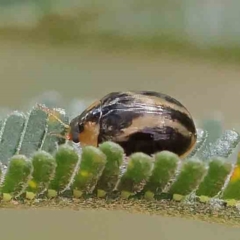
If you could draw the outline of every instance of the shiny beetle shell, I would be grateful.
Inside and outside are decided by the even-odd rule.
[[[177,154],[180,157],[184,157],[189,154],[195,145],[197,136],[194,122],[189,112],[180,102],[169,96],[161,93],[150,91],[133,91],[131,92],[114,92],[107,95],[100,100],[96,101],[90,106],[80,115],[73,119],[70,124],[70,139],[76,143],[83,145],[89,145],[96,146],[105,141],[113,141],[123,147],[127,156],[135,152],[142,152],[150,155],[160,151],[167,150]]]

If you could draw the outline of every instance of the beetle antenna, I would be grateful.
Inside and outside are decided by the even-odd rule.
[[[60,118],[56,116],[56,112],[55,111],[48,108],[40,104],[37,104],[37,107],[41,109],[43,111],[52,116],[61,124],[67,129],[71,128],[70,127],[70,126],[64,123]]]

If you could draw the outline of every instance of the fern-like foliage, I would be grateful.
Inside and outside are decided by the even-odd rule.
[[[223,199],[221,201],[240,200],[240,159],[237,155],[238,151],[237,147],[240,141],[240,135],[234,130],[223,131],[214,141],[209,141],[212,132],[206,129],[198,129],[198,140],[195,148],[187,159],[181,160],[173,153],[165,151],[149,156],[142,153],[135,153],[127,159],[122,148],[113,142],[105,142],[97,148],[89,146],[83,148],[70,142],[63,142],[56,136],[50,133],[62,134],[65,128],[60,122],[37,106],[35,106],[27,113],[13,112],[1,121],[0,142],[1,179],[0,191],[3,199],[8,199],[24,197],[29,199],[47,197],[55,197],[63,195],[67,192],[73,197],[77,198],[92,195],[99,197],[120,197],[124,198],[135,197],[150,199],[158,199],[168,194],[169,198],[177,200],[191,196],[201,201],[209,201],[213,199]],[[55,114],[65,123],[69,124],[69,119],[64,109],[54,108]]]

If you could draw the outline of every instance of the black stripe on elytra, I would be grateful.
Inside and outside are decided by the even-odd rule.
[[[180,102],[173,98],[168,95],[162,93],[151,91],[138,91],[140,92],[135,91],[135,93],[136,93],[148,96],[154,96],[165,100],[170,103],[174,104],[180,107],[184,107],[185,108]]]
[[[129,123],[134,119],[140,116],[144,116],[144,114],[148,114],[149,113],[158,115],[163,116],[168,119],[179,122],[182,125],[190,132],[195,134],[195,132],[196,132],[194,123],[191,117],[185,113],[178,110],[172,109],[174,108],[162,106],[161,108],[155,108],[155,110],[151,110],[150,112],[147,106],[143,106],[140,108],[135,108],[137,109],[132,108],[126,109],[128,108],[118,108],[118,104],[113,104],[115,105],[110,105],[103,108],[102,109],[103,123],[104,121],[107,125],[111,124],[110,125],[118,126],[118,129],[123,128],[129,126]],[[112,123],[115,122],[115,124]]]
[[[185,113],[171,108],[169,107],[163,107],[161,110],[163,115],[164,115],[168,118],[178,122],[183,125],[186,129],[190,131],[190,132],[195,134],[196,132],[195,126],[193,121],[191,117]]]
[[[161,93],[150,91],[134,91],[130,92],[114,92],[107,95],[101,99],[102,104],[102,108],[121,109],[128,108],[132,108],[136,107],[135,102],[135,98],[134,93],[136,94],[148,96],[153,96],[159,98],[159,100],[163,99],[166,101],[186,110],[186,108],[179,102],[175,99],[171,98],[171,97]],[[138,108],[141,108],[141,103],[138,103]],[[142,108],[146,108],[146,106],[142,105]]]
[[[133,119],[137,118],[144,114],[144,112],[132,111],[127,111],[123,109],[119,109],[111,108],[111,106],[107,107],[109,108],[105,107],[102,112],[102,117],[100,121],[101,129],[100,128],[101,134],[114,135],[120,133],[122,129],[128,128],[132,123]]]

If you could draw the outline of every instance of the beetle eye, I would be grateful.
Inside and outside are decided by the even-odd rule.
[[[83,132],[84,131],[84,127],[83,124],[79,124],[79,133]]]

